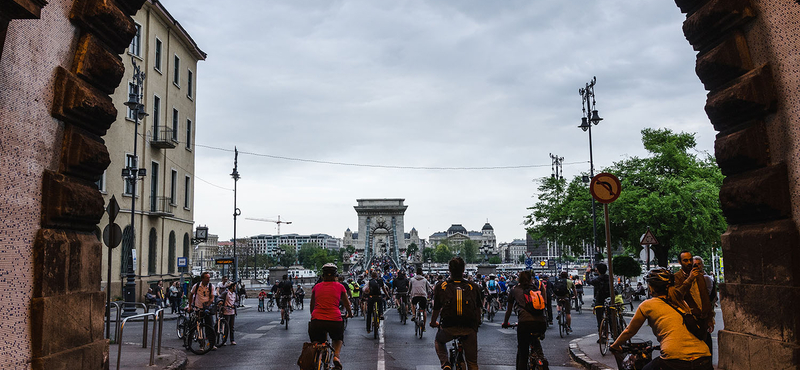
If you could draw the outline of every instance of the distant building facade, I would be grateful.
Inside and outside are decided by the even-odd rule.
[[[305,244],[315,244],[325,249],[334,250],[339,250],[343,245],[342,240],[326,234],[314,234],[308,235],[287,234],[283,235],[258,235],[250,238],[250,242],[256,254],[266,254],[270,256],[275,256],[275,251],[282,245],[287,245],[293,247],[299,252],[301,246]]]
[[[199,244],[194,250],[192,254],[192,260],[191,258],[193,272],[200,273],[204,271],[210,271],[216,269],[215,259],[219,257],[219,246],[218,235],[210,234],[209,233],[207,241]]]
[[[434,247],[446,240],[452,244],[462,244],[468,240],[476,241],[480,247],[487,246],[491,248],[491,254],[498,254],[498,248],[497,242],[493,227],[487,222],[483,227],[481,231],[469,231],[461,224],[453,224],[444,232],[437,232],[429,236],[430,247]]]

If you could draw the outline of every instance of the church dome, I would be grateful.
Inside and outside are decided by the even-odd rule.
[[[460,224],[453,224],[449,229],[448,227],[447,233],[450,234],[458,233],[467,234],[467,231],[465,227],[464,227]]]
[[[483,226],[482,231],[485,230],[493,230],[493,228],[488,222]]]

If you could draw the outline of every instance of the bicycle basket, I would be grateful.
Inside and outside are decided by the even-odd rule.
[[[651,341],[646,341],[644,342],[630,342],[621,345],[622,349],[621,351],[612,351],[613,354],[617,363],[618,369],[623,370],[640,370],[652,360],[652,355],[653,349]]]

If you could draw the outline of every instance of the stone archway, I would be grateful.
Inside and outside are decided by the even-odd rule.
[[[395,266],[400,266],[400,253],[405,251],[404,226],[404,214],[407,206],[403,204],[404,199],[357,199],[358,205],[354,207],[358,215],[359,221],[359,231],[355,247],[357,251],[362,252],[361,266],[365,267],[379,254],[388,254]],[[388,251],[382,249],[384,245],[388,248]]]

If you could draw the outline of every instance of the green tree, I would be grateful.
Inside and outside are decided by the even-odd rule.
[[[351,245],[348,245],[345,249],[346,252],[348,256],[349,256],[355,253],[355,247]]]
[[[412,243],[408,245],[406,249],[406,254],[407,256],[411,256],[417,253],[419,249],[417,245],[414,243]]]
[[[280,248],[285,251],[284,255],[279,257],[279,265],[288,267],[292,265],[296,261],[297,253],[295,247],[288,245],[280,245]]]
[[[472,240],[466,240],[461,246],[460,252],[460,256],[464,259],[466,263],[475,263],[479,261],[478,252],[479,247],[478,243]]]
[[[524,263],[526,258],[526,256],[524,255],[520,255],[518,256],[518,260],[520,263]]]
[[[612,261],[613,265],[613,271],[615,275],[625,277],[629,279],[640,276],[642,274],[641,267],[637,261],[633,258],[629,256],[625,255],[618,255],[613,257]]]
[[[435,260],[435,248],[431,247],[427,248],[424,248],[422,252],[422,258],[426,263],[429,259],[433,261]]]
[[[489,263],[494,264],[499,264],[503,262],[499,256],[491,256],[493,257],[489,258]]]
[[[306,243],[301,245],[298,256],[299,261],[305,268],[309,269],[313,267],[313,262],[311,258],[317,251],[323,249],[315,243]]]
[[[454,255],[449,246],[444,243],[440,243],[442,244],[437,245],[435,249],[434,258],[434,262],[441,263],[445,263],[449,261]]]

